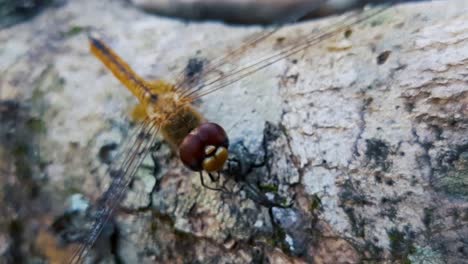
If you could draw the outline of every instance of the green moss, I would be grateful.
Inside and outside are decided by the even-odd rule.
[[[321,209],[322,205],[322,203],[320,197],[316,194],[314,194],[311,198],[311,200],[309,206],[309,210],[311,213],[315,213],[317,211]]]
[[[375,168],[380,167],[384,171],[388,171],[392,164],[388,159],[390,152],[390,148],[388,143],[382,140],[374,138],[366,139],[366,148],[365,155],[371,168]]]
[[[158,225],[157,221],[151,221],[150,226],[150,233],[154,234],[155,233],[158,231]]]
[[[68,31],[67,31],[62,34],[66,37],[72,37],[79,34],[83,32],[83,31],[88,29],[88,27],[86,27],[74,25],[69,28]]]
[[[58,72],[57,72],[52,64],[49,64],[41,73],[41,74],[37,81],[32,93],[30,100],[30,107],[35,112],[34,116],[39,117],[43,115],[47,111],[49,111],[55,115],[54,111],[57,109],[52,108],[53,110],[48,109],[50,106],[49,97],[51,93],[58,93],[62,92],[64,88],[65,80],[59,76]],[[26,125],[30,126],[38,132],[45,132],[46,125],[38,118],[33,119]]]
[[[434,220],[434,208],[424,208],[424,211],[423,222],[427,229],[430,229],[432,224]]]
[[[59,92],[63,91],[64,87],[65,81],[64,79],[60,77],[58,73],[52,64],[51,64],[47,66],[47,67],[41,74],[41,75],[38,80],[37,84],[36,89],[39,93],[35,96],[39,95],[40,97],[36,99],[40,99],[48,94],[48,93],[53,92]]]
[[[174,234],[178,240],[183,241],[195,241],[196,239],[196,238],[193,234],[185,232],[182,231],[177,229],[173,229]]]
[[[26,144],[19,142],[15,145],[15,146],[13,150],[13,154],[16,159],[18,159],[23,158],[23,157],[28,155],[29,148],[28,147]]]
[[[434,188],[445,193],[452,196],[456,196],[466,198],[468,198],[468,145],[463,145],[456,148],[450,152],[445,153],[439,157],[438,165],[435,171],[436,177],[434,181]]]
[[[466,171],[454,172],[450,173],[445,177],[441,178],[439,182],[439,188],[443,190],[443,191],[452,195],[458,196],[462,196],[466,198],[468,198],[468,170],[464,170]]]
[[[31,132],[36,134],[41,133],[45,133],[46,131],[46,127],[45,123],[42,119],[36,118],[30,118],[26,123],[27,130],[28,128]]]
[[[33,171],[32,166],[34,166],[34,161],[31,157],[32,149],[31,151],[31,146],[30,146],[25,142],[20,142],[15,142],[15,144],[12,150],[13,157],[16,170],[16,174],[19,178],[23,180],[30,179],[32,176]]]
[[[406,227],[405,232],[398,231],[395,227],[387,232],[390,243],[390,249],[393,259],[401,263],[409,264],[410,262],[409,255],[415,253],[416,249],[413,243],[413,239],[411,233]]]
[[[289,253],[290,251],[285,241],[286,237],[286,233],[282,228],[278,227],[276,227],[273,235],[271,239],[271,245],[275,247],[280,247],[285,253]]]
[[[350,207],[345,207],[347,208],[343,208],[349,219],[352,229],[353,234],[358,237],[365,237],[365,225],[366,221],[361,217],[355,213],[354,208]]]
[[[80,189],[72,186],[74,186],[73,184],[68,184],[65,186],[71,186],[73,187],[69,187],[65,189],[65,194],[67,194],[63,196],[69,196],[77,193],[81,193],[83,191]],[[78,184],[75,184],[75,186],[79,186]]]
[[[28,179],[32,177],[32,169],[31,167],[26,160],[22,159],[16,159],[15,162],[16,173],[19,178],[23,180],[24,180]]]
[[[42,101],[45,95],[45,92],[38,89],[34,89],[31,97],[31,102],[34,104],[36,104]]]
[[[278,186],[273,184],[263,184],[259,186],[260,190],[264,192],[268,192],[277,193],[278,191]]]
[[[429,247],[416,247],[416,249],[414,253],[413,253],[408,257],[411,262],[409,263],[420,264],[439,264],[446,263],[446,261],[440,253],[440,252],[436,251]]]
[[[10,224],[9,222],[9,226],[10,234],[11,234],[15,237],[17,237],[23,232],[24,228],[23,223],[21,221],[17,220],[11,220]]]

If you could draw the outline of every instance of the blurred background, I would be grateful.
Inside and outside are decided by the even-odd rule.
[[[311,18],[341,12],[370,3],[383,2],[378,0],[168,0],[131,0],[131,2],[142,9],[162,15],[198,20],[220,20],[231,23],[236,23],[247,24],[256,23],[265,24],[279,22],[287,22],[306,17]]]
[[[372,3],[391,2],[387,0],[126,0],[129,4],[154,14],[190,20],[217,20],[237,24],[266,24],[288,22],[292,22],[299,19],[306,19],[338,13]],[[67,0],[0,0],[0,27],[10,26],[11,25],[29,18],[46,7],[53,7],[63,4]]]

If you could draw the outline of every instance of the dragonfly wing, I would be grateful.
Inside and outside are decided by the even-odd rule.
[[[174,84],[177,90],[183,92],[192,88],[193,80],[202,76],[206,78],[207,76],[211,75],[215,76],[219,76],[220,72],[220,69],[228,67],[230,70],[234,70],[238,67],[234,62],[238,61],[238,59],[246,54],[250,50],[267,39],[281,29],[279,26],[273,28],[255,33],[251,35],[243,42],[244,44],[232,50],[225,52],[224,55],[220,56],[209,61],[203,65],[203,69],[193,76],[186,77],[188,72],[183,71],[176,76]]]
[[[159,129],[159,125],[148,119],[143,122],[140,125],[125,144],[121,153],[125,154],[117,164],[117,169],[109,169],[109,173],[113,176],[113,180],[107,190],[99,200],[96,207],[95,219],[90,231],[80,247],[73,253],[70,263],[81,263],[98,238],[106,224],[109,220],[113,212],[123,198],[128,187],[139,167],[152,147],[155,143]]]
[[[204,70],[195,76],[186,77],[187,74],[183,72],[176,76],[174,84],[175,84],[176,89],[187,90],[191,88],[192,82],[193,79],[201,75],[205,76],[210,75],[219,75],[221,68],[228,67],[230,71],[234,71],[243,64],[239,63],[235,64],[241,57],[245,57],[247,52],[248,53],[253,50],[256,50],[256,53],[265,49],[255,48],[261,44],[266,42],[264,41],[269,38],[282,29],[285,24],[297,22],[311,11],[319,7],[317,2],[312,1],[300,6],[300,8],[291,13],[291,15],[284,17],[279,21],[268,29],[264,29],[251,35],[244,41],[242,45],[230,51],[226,52],[221,56],[210,61],[203,66]]]
[[[242,79],[279,61],[298,53],[327,39],[331,38],[339,33],[344,32],[349,28],[380,14],[389,8],[389,6],[374,8],[367,11],[354,13],[349,16],[345,16],[341,21],[325,27],[315,34],[307,34],[295,41],[275,51],[270,50],[263,50],[263,53],[261,47],[257,47],[250,50],[246,47],[242,46],[242,50],[241,55],[254,54],[248,57],[258,58],[251,61],[247,64],[238,63],[243,67],[234,67],[235,71],[231,68],[223,71],[223,67],[231,65],[232,57],[227,57],[225,62],[220,62],[221,66],[217,68],[219,72],[229,72],[229,74],[212,74],[215,72],[208,72],[204,78],[204,82],[190,90],[185,90],[182,94],[186,97],[195,100],[205,95],[230,85]],[[277,30],[267,31],[261,41],[274,35]],[[276,39],[281,39],[277,35]]]

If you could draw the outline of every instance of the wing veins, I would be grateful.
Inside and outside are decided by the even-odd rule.
[[[273,55],[263,58],[241,69],[232,72],[228,75],[216,78],[203,84],[187,93],[184,94],[185,97],[191,98],[194,100],[198,98],[230,85],[242,79],[279,61],[295,54],[323,41],[335,35],[336,33],[344,31],[348,28],[373,17],[383,12],[390,7],[386,6],[384,7],[367,13],[363,16],[354,17],[354,21],[343,24],[340,21],[334,24],[326,27],[326,31],[321,34],[315,35],[298,44],[294,44],[285,48],[284,48]],[[203,93],[198,94],[201,90]]]
[[[131,151],[125,158],[121,166],[119,166],[119,171],[120,175],[115,179],[111,183],[107,190],[100,199],[96,216],[91,231],[83,245],[72,255],[70,263],[79,263],[87,254],[97,240],[105,225],[109,220],[114,210],[121,200],[126,189],[137,171],[139,166],[146,156],[151,146],[156,142],[156,135],[160,127],[150,121],[152,120],[145,120],[139,128],[137,132],[135,133],[136,137],[134,140],[130,140],[127,142],[135,142],[140,141],[129,151]],[[141,141],[139,135],[148,128],[147,133],[151,136],[148,140],[144,138]]]
[[[288,23],[292,23],[297,21],[306,15],[310,10],[311,7],[316,8],[316,5],[312,5],[305,9],[301,9],[300,12],[295,13],[283,19],[279,22],[274,25],[272,29],[266,30],[260,32],[259,36],[251,40],[247,40],[244,44],[230,52],[227,53],[227,54],[214,59],[209,63],[210,67],[205,72],[206,75],[215,71],[220,67],[229,63],[233,61],[249,49],[248,48],[262,42],[264,40],[278,31],[281,30],[283,25]],[[181,72],[176,79],[175,86],[175,91],[186,90],[190,88],[184,85],[190,84],[190,79],[183,79],[183,72]],[[216,63],[214,62],[219,61]],[[236,69],[237,67],[233,68]]]
[[[249,47],[253,46],[261,42],[282,28],[279,26],[270,30],[261,32],[260,36],[247,41],[248,42],[222,56],[217,57],[208,63],[209,67],[208,69],[204,71],[204,75],[211,73],[215,71],[220,67],[229,63],[233,61],[240,56],[246,51],[247,51]],[[178,75],[175,87],[175,91],[185,91],[190,88],[186,86],[190,81],[190,79],[184,78],[184,73],[183,71]]]

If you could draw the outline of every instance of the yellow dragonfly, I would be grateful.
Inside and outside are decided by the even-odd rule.
[[[207,121],[196,109],[193,103],[200,98],[230,85],[281,60],[287,58],[340,33],[385,11],[389,7],[381,7],[362,12],[355,13],[347,17],[340,22],[322,29],[320,33],[307,36],[247,65],[238,68],[229,73],[220,75],[215,74],[218,68],[232,63],[248,50],[275,34],[279,27],[267,30],[247,41],[240,47],[215,60],[208,63],[203,74],[212,78],[204,78],[204,82],[191,87],[193,83],[181,73],[172,84],[163,80],[149,81],[141,77],[100,38],[90,34],[89,43],[91,53],[139,100],[139,104],[135,109],[135,118],[141,120],[134,134],[127,140],[123,149],[128,149],[123,155],[123,161],[113,170],[115,174],[109,188],[102,196],[96,206],[96,219],[87,237],[80,247],[73,254],[71,263],[80,263],[93,246],[118,205],[123,198],[127,189],[140,165],[155,143],[159,132],[165,140],[178,154],[183,164],[191,170],[199,173],[201,184],[208,189],[226,191],[225,187],[218,184],[214,187],[206,184],[204,179],[205,175],[209,176],[212,182],[218,182],[219,174],[226,165],[229,155],[229,140],[226,132],[221,125]],[[260,203],[268,203],[260,193],[253,190]]]

